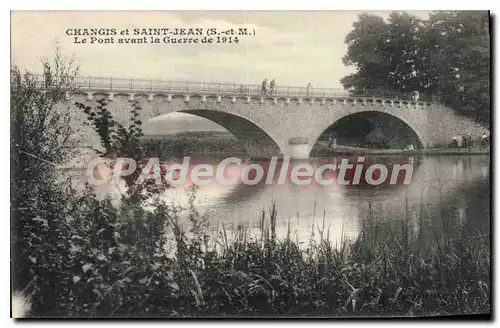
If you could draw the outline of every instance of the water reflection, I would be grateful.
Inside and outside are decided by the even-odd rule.
[[[362,224],[369,220],[377,220],[379,225],[396,226],[405,225],[414,237],[431,239],[440,234],[445,234],[450,237],[458,235],[464,226],[489,228],[489,201],[478,207],[476,198],[489,199],[489,156],[438,156],[414,158],[408,157],[383,157],[377,156],[366,160],[389,165],[396,163],[414,163],[413,177],[409,186],[399,183],[394,186],[385,184],[376,187],[363,184],[355,186],[340,186],[335,183],[329,186],[298,186],[292,183],[271,186],[263,184],[252,186],[241,184],[229,186],[212,185],[199,187],[196,208],[207,216],[214,235],[224,225],[227,231],[235,233],[243,227],[251,235],[260,236],[262,211],[268,214],[272,203],[275,202],[278,212],[277,235],[282,238],[288,234],[298,242],[306,243],[312,238],[318,242],[321,234],[335,244],[345,238],[353,242],[358,238]],[[310,163],[318,165],[328,161],[340,161],[341,158],[311,160]],[[185,190],[181,188],[170,193],[185,194]],[[187,197],[183,196],[175,200],[181,202],[187,202]]]

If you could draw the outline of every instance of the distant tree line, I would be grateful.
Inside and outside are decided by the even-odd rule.
[[[452,108],[457,112],[489,126],[490,122],[490,40],[489,13],[485,11],[436,11],[429,14],[429,19],[425,20],[405,12],[392,12],[387,20],[373,14],[362,14],[353,25],[353,30],[344,38],[349,50],[343,59],[345,65],[353,66],[357,69],[356,73],[342,77],[341,82],[345,88],[361,93],[367,90],[391,91],[395,94],[418,92],[420,100],[429,100],[438,101]]]

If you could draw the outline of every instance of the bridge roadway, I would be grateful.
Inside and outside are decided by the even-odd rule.
[[[381,126],[394,136],[398,136],[401,126],[408,127],[423,148],[440,146],[449,143],[453,136],[470,134],[474,137],[489,133],[488,129],[466,118],[456,115],[453,110],[438,103],[411,100],[410,94],[397,94],[386,92],[374,92],[356,95],[346,90],[305,87],[293,87],[277,85],[271,93],[267,84],[267,93],[262,93],[260,85],[232,84],[185,81],[169,81],[77,76],[74,81],[74,91],[66,93],[66,102],[61,106],[61,110],[69,110],[73,117],[72,123],[78,131],[78,139],[83,143],[95,145],[99,142],[92,130],[82,124],[85,120],[84,114],[78,111],[73,104],[78,101],[94,106],[97,100],[103,98],[107,100],[108,106],[114,117],[124,124],[130,119],[131,102],[137,102],[142,108],[139,119],[146,122],[173,112],[182,112],[206,118],[220,124],[242,141],[252,156],[282,155],[297,158],[308,158],[312,148],[322,133],[333,124],[346,117],[361,117],[366,113],[376,113]],[[39,78],[43,86],[43,77]]]

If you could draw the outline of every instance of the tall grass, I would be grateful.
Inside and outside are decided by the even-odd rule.
[[[292,316],[372,316],[377,315],[395,316],[440,315],[482,313],[490,313],[490,264],[489,235],[473,235],[465,234],[458,239],[435,238],[430,244],[423,245],[418,240],[410,237],[405,225],[398,226],[390,231],[389,237],[381,238],[380,227],[376,220],[369,221],[363,226],[359,239],[351,245],[346,239],[339,245],[332,245],[324,229],[319,229],[320,241],[303,249],[287,235],[283,240],[277,240],[275,232],[277,213],[274,205],[267,216],[264,211],[261,218],[261,237],[250,241],[241,233],[235,234],[233,240],[228,239],[226,231],[218,242],[224,251],[218,252],[214,247],[198,254],[200,262],[185,261],[189,253],[179,251],[173,268],[173,279],[184,287],[178,290],[176,313],[180,315],[253,316],[265,315]],[[181,239],[184,246],[191,242],[174,230],[177,240]]]
[[[206,220],[191,209],[188,220],[180,220],[178,214],[163,207],[140,218],[142,212],[136,207],[118,212],[109,204],[100,204],[93,201],[86,205],[95,215],[95,219],[84,213],[74,221],[74,240],[80,240],[78,248],[71,253],[72,264],[67,274],[61,273],[59,279],[69,287],[56,297],[66,301],[50,312],[70,316],[118,316],[215,317],[288,316],[415,316],[490,313],[490,257],[489,234],[478,234],[464,228],[459,238],[436,237],[428,244],[409,234],[406,222],[399,225],[384,225],[371,216],[362,226],[360,236],[353,244],[342,238],[340,244],[332,245],[324,221],[312,229],[311,234],[317,229],[318,235],[304,248],[292,239],[290,231],[281,239],[276,234],[278,211],[275,205],[262,212],[260,219],[260,235],[251,237],[241,226],[229,235],[224,225],[212,240],[208,237]],[[173,248],[166,245],[164,229],[170,230],[174,240]],[[39,312],[30,314],[36,316],[45,315]]]

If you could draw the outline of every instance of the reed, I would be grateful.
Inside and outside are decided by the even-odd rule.
[[[439,236],[424,244],[409,234],[406,225],[383,225],[373,216],[363,224],[359,238],[353,244],[344,238],[334,246],[330,240],[324,214],[322,223],[312,227],[312,235],[318,230],[318,238],[303,247],[291,238],[290,228],[282,240],[276,236],[276,228],[279,218],[277,207],[274,203],[267,211],[263,210],[260,219],[260,235],[252,237],[241,226],[229,233],[223,224],[217,236],[208,242],[205,221],[194,213],[182,224],[178,218],[164,212],[147,219],[159,222],[153,226],[127,225],[135,230],[133,244],[127,245],[123,239],[116,246],[110,245],[115,253],[108,256],[94,246],[74,260],[98,263],[75,281],[73,272],[60,278],[74,281],[62,293],[72,295],[70,316],[134,316],[189,317],[318,316],[332,317],[353,316],[417,316],[465,314],[489,314],[491,298],[489,233],[476,233],[466,229],[458,239]],[[157,227],[166,217],[175,242],[175,249],[162,252],[158,245],[164,245]],[[112,211],[113,207],[109,206],[98,212]],[[155,245],[145,240],[157,239]],[[120,223],[112,222],[112,227],[117,227]],[[62,307],[57,313],[65,313]],[[33,316],[44,315],[32,312]],[[139,228],[145,230],[141,236]],[[382,234],[382,229],[390,229]]]
[[[273,203],[267,215],[263,210],[261,218],[261,236],[250,241],[247,234],[237,233],[230,242],[225,231],[222,236],[223,252],[218,252],[214,247],[203,252],[193,250],[193,242],[181,235],[175,235],[191,254],[183,253],[185,257],[199,256],[199,261],[187,261],[178,257],[173,263],[173,280],[180,286],[187,276],[188,284],[177,294],[168,296],[182,301],[183,307],[172,301],[176,315],[189,316],[369,316],[375,315],[392,316],[417,316],[486,313],[490,313],[490,252],[486,242],[488,235],[474,236],[470,235],[457,239],[437,238],[429,244],[423,245],[409,236],[407,225],[397,226],[390,231],[389,238],[381,239],[380,234],[381,225],[373,218],[364,225],[360,238],[352,244],[344,238],[339,245],[332,245],[323,223],[321,229],[318,225],[319,242],[310,244],[304,249],[290,238],[290,230],[281,241],[276,236],[277,209]],[[163,310],[159,310],[158,315],[164,315]],[[188,269],[189,275],[183,274]]]

